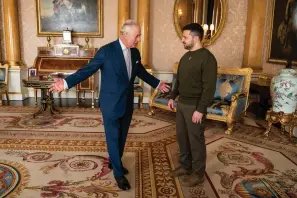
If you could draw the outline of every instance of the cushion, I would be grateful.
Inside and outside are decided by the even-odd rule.
[[[164,105],[168,105],[168,102],[170,98],[171,93],[171,89],[172,91],[174,87],[176,82],[176,73],[175,75],[174,73],[173,78],[171,83],[165,83],[170,86],[169,91],[167,93],[163,93],[160,91],[159,90],[155,98],[153,99],[155,103],[163,104]],[[176,106],[176,101],[175,104]]]
[[[6,68],[0,68],[0,81],[3,81],[4,83],[6,76]]]
[[[154,100],[155,103],[161,104],[167,106],[170,98],[170,92],[169,94],[167,93],[163,93],[158,96],[160,97],[156,97]],[[176,106],[177,102],[178,101],[174,101],[174,105]]]
[[[139,77],[135,77],[134,84],[139,84],[140,82],[140,81]]]
[[[207,108],[207,114],[213,114],[221,116],[227,116],[229,112],[230,108],[230,104],[231,105],[229,101],[217,100],[213,100],[213,101],[210,107]]]
[[[154,102],[159,104],[168,105],[169,99],[167,98],[155,98]]]
[[[218,74],[216,85],[216,89],[214,98],[228,101],[231,101],[232,96],[236,93],[241,93],[242,89],[243,82],[244,80],[244,76],[237,75],[223,74]]]
[[[2,83],[0,83],[0,88],[2,88],[6,87],[6,84]]]

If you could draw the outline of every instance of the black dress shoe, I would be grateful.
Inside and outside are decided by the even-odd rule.
[[[117,183],[117,184],[120,189],[126,191],[124,190],[129,190],[131,187],[127,179],[125,179],[127,178],[123,176],[121,177],[115,177],[115,179]]]
[[[130,172],[124,167],[122,167],[124,172],[124,175],[128,174]],[[109,169],[113,169],[112,165],[109,161],[108,167]]]

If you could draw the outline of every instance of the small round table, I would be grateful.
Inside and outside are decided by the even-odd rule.
[[[34,118],[40,114],[47,111],[52,115],[54,114],[61,113],[59,110],[54,107],[54,104],[53,95],[49,90],[49,86],[55,81],[49,81],[31,80],[25,80],[23,79],[24,88],[25,87],[39,89],[41,90],[41,105],[39,110],[35,113],[33,115]]]

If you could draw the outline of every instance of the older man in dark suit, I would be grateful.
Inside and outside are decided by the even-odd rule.
[[[141,58],[139,50],[136,47],[140,39],[141,33],[140,26],[134,20],[127,20],[121,28],[119,39],[100,48],[93,59],[87,64],[76,72],[65,79],[56,79],[56,82],[50,86],[50,91],[55,92],[59,92],[72,87],[86,79],[100,69],[101,71],[101,86],[99,102],[99,106],[101,110],[103,118],[107,144],[108,151],[110,158],[110,167],[113,168],[114,175],[118,185],[122,190],[126,190],[130,189],[130,184],[124,175],[128,173],[127,169],[123,167],[121,159],[123,154],[125,143],[133,112],[133,102],[134,96],[133,83],[136,76],[137,76],[153,87],[157,88],[163,92],[168,92],[169,88],[164,82],[157,79],[146,71],[141,62]]]

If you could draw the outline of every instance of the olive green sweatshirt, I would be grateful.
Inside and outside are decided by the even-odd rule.
[[[178,95],[179,97],[178,101],[184,104],[196,105],[196,110],[201,113],[205,114],[208,106],[210,105],[213,99],[215,93],[217,76],[217,62],[214,56],[207,48],[201,48],[195,51],[188,51],[180,60],[176,78],[176,83],[171,93],[171,99],[175,99]]]

